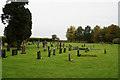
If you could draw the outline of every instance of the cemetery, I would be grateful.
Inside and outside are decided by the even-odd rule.
[[[109,80],[109,78],[116,80],[118,77],[118,51],[118,47],[120,43],[120,27],[115,22],[111,21],[109,22],[110,18],[116,19],[115,15],[113,15],[114,10],[118,9],[112,9],[110,13],[108,8],[103,8],[106,7],[111,7],[107,5],[109,4],[103,5],[99,6],[100,4],[96,3],[90,4],[82,3],[78,1],[73,1],[66,0],[69,2],[62,2],[58,0],[58,2],[54,3],[55,0],[51,3],[47,3],[47,0],[45,0],[46,2],[39,0],[33,1],[35,2],[25,0],[14,0],[6,0],[6,4],[2,3],[0,16],[2,25],[2,29],[0,32],[0,52],[1,50],[0,57],[0,80],[2,78],[6,80],[6,78],[11,79],[15,78],[19,80],[32,78],[32,80],[42,78],[63,78],[67,79],[72,78],[72,80],[75,78],[89,78],[94,79],[101,78],[106,78],[103,80]],[[29,6],[29,1],[31,2]],[[101,14],[104,15],[105,16],[101,16]],[[96,17],[99,15],[101,17]],[[104,11],[108,11],[108,13],[106,12]],[[93,11],[98,10],[100,11]],[[1,23],[0,28],[1,29]]]
[[[118,64],[117,66],[118,60],[118,49],[117,51],[118,44],[114,44],[112,45],[108,44],[104,44],[104,47],[102,44],[98,43],[99,44],[93,43],[85,43],[86,47],[85,45],[85,47],[80,46],[84,44],[84,43],[74,43],[54,42],[40,41],[34,42],[34,43],[29,41],[27,45],[27,43],[22,43],[21,46],[20,50],[17,50],[17,48],[9,48],[9,50],[7,50],[7,42],[3,47],[3,49],[1,53],[2,55],[2,67],[3,75],[2,73],[3,78],[47,78],[45,77],[50,78],[115,78],[117,77],[118,69]],[[89,48],[96,49],[100,49],[98,50],[92,50]],[[81,49],[81,48],[85,48],[86,49]],[[52,43],[52,47],[51,45]],[[93,46],[94,44],[94,48]]]

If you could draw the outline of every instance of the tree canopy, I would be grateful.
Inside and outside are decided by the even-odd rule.
[[[11,2],[10,4],[6,4],[3,9],[2,19],[2,23],[5,24],[9,24],[5,27],[4,32],[5,37],[6,35],[7,43],[9,44],[13,44],[15,42],[21,41],[19,42],[21,42],[26,39],[30,37],[32,33],[31,31],[32,27],[32,17],[31,13],[28,8],[24,8],[26,7],[24,6],[28,4],[28,2]]]

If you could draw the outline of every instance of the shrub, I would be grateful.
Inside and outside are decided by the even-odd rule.
[[[115,38],[115,40],[114,38],[112,42],[115,44],[120,44],[120,38]]]

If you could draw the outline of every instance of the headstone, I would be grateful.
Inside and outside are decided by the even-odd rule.
[[[68,60],[71,61],[73,61],[73,59],[71,59],[71,55],[69,51],[68,58]]]
[[[71,51],[71,47],[69,43],[69,51]]]
[[[60,43],[60,49],[61,47],[61,41]]]
[[[49,50],[48,53],[48,57],[51,57],[51,50]]]
[[[17,50],[16,49],[12,49],[12,56],[17,55]]]
[[[55,49],[53,49],[53,55],[55,55]]]
[[[44,51],[48,50],[47,49],[47,44],[44,44]]]
[[[104,54],[108,53],[107,52],[105,48],[104,50]]]
[[[69,51],[69,55],[68,58],[70,62],[71,60],[71,55]]]
[[[94,44],[93,47],[94,49]]]
[[[77,50],[77,54],[78,58],[80,55],[79,54],[79,50]]]
[[[10,51],[10,46],[8,44],[7,49],[7,51]]]
[[[84,42],[84,46],[85,48],[85,44]]]
[[[61,55],[62,51],[62,48],[60,48],[59,52]]]
[[[64,53],[66,53],[66,48],[64,48]]]
[[[25,46],[23,44],[22,49],[22,53],[20,54],[26,54],[25,50]]]
[[[2,58],[6,58],[7,57],[6,54],[5,49],[2,49],[1,52],[1,56]]]
[[[51,47],[53,47],[53,44],[51,42]]]
[[[49,52],[50,48],[48,45],[48,50]]]
[[[33,40],[32,42],[33,46],[35,44]]]
[[[38,44],[37,48],[40,48],[40,42],[38,40]]]
[[[42,59],[41,52],[39,50],[37,53],[37,59]]]
[[[63,42],[63,47],[64,49],[65,45]]]

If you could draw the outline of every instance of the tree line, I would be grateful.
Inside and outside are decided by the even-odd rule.
[[[116,25],[112,24],[111,25],[106,27],[102,28],[101,27],[97,25],[92,29],[91,28],[89,25],[85,27],[85,29],[82,28],[82,26],[78,26],[78,27],[76,30],[74,26],[69,26],[71,27],[67,29],[66,36],[67,40],[72,41],[78,41],[93,42],[111,42],[115,39],[118,38],[119,40],[120,36],[120,27]]]

